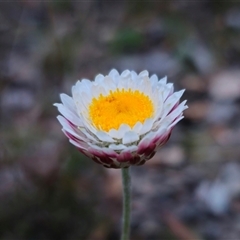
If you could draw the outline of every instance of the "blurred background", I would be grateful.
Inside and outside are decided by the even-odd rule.
[[[182,99],[188,99],[189,109],[185,111],[185,118],[176,126],[168,143],[148,162],[144,166],[132,168],[133,203],[132,226],[132,240],[238,240],[240,235],[240,52],[240,4],[236,1],[187,0],[149,1],[116,0],[72,1],[42,1],[0,1],[0,240],[66,240],[115,240],[119,238],[121,218],[121,184],[120,171],[106,169],[80,154],[68,141],[61,131],[60,124],[56,121],[57,111],[53,106],[53,102],[59,102],[59,93],[64,92],[70,94],[71,86],[79,79],[85,78],[92,79],[99,73],[107,74],[113,67],[120,71],[127,69],[139,72],[145,69],[149,70],[150,74],[156,73],[160,78],[168,75],[168,82],[173,82],[176,90],[187,89]]]

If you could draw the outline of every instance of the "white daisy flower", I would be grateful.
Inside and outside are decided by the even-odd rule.
[[[184,90],[174,92],[173,83],[167,83],[167,77],[160,79],[155,75],[149,77],[148,71],[143,71],[139,74],[133,71],[126,70],[120,74],[113,68],[106,77],[100,74],[96,76],[94,81],[83,79],[75,84],[72,88],[72,97],[65,94],[60,95],[62,103],[58,103],[54,104],[62,115],[57,116],[63,131],[71,143],[77,147],[79,151],[86,155],[98,163],[109,168],[123,168],[132,165],[141,165],[153,157],[157,149],[165,143],[169,138],[173,128],[183,117],[183,111],[187,108],[186,104],[186,100],[180,103],[180,99],[183,94]]]

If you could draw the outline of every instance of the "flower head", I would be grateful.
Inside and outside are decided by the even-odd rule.
[[[92,81],[85,79],[77,82],[72,88],[72,97],[65,94],[60,95],[62,103],[58,103],[54,104],[62,115],[57,117],[62,126],[63,131],[71,143],[77,147],[79,151],[86,155],[98,163],[110,168],[118,168],[127,167],[131,165],[141,165],[154,156],[157,149],[165,143],[169,138],[173,128],[183,117],[183,111],[187,108],[186,104],[186,100],[180,103],[180,99],[184,91],[182,90],[174,93],[173,84],[167,82],[166,77],[160,80],[154,75],[149,77],[147,71],[142,71],[139,75],[132,71],[126,70],[120,74],[113,68],[108,75],[104,76],[100,74]]]

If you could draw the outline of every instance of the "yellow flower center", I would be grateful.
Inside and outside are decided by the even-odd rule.
[[[100,130],[108,131],[112,129],[118,129],[121,124],[126,124],[133,127],[138,121],[142,123],[148,118],[152,117],[154,110],[154,106],[151,100],[148,96],[141,92],[137,90],[133,91],[130,89],[127,90],[123,89],[120,90],[118,89],[115,91],[110,91],[109,95],[105,96],[101,95],[97,98],[93,98],[89,106],[89,115],[90,119],[96,128]]]

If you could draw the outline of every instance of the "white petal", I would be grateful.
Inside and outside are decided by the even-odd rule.
[[[82,108],[83,106],[85,111],[92,98],[91,88],[90,84],[88,87],[86,83],[88,82],[86,80],[85,83],[81,84],[77,84],[79,85],[72,88],[72,93],[73,99],[75,104],[78,109],[78,112],[82,112],[83,110]]]
[[[79,142],[77,142],[71,139],[69,139],[69,142],[73,144],[75,146],[81,149],[87,150],[87,146],[85,146],[84,142],[83,144]]]
[[[178,122],[184,118],[184,116],[180,115],[177,119],[173,120],[175,121],[171,123],[168,127],[168,129],[172,128],[172,127],[178,123]]]
[[[141,130],[139,134],[141,135],[145,134],[145,133],[150,131],[152,128],[154,120],[149,118],[150,119],[146,119]]]
[[[73,92],[74,91],[79,92],[86,91],[90,91],[92,83],[90,80],[86,79],[82,79],[81,81],[77,81],[75,85],[72,88],[72,94]]]
[[[116,152],[114,150],[110,149],[108,148],[110,147],[105,147],[100,149],[106,154],[109,155],[116,155]]]
[[[116,84],[110,76],[106,76],[103,81],[103,87],[105,88],[105,92],[108,93],[105,95],[108,95],[110,91],[110,90],[115,91],[117,87],[117,86]]]
[[[89,146],[93,149],[108,155],[116,156],[117,155],[115,151],[114,150],[109,148],[110,147],[101,147],[97,145],[91,144],[93,143],[88,143]]]
[[[138,75],[137,74],[135,71],[131,71],[131,77],[134,81],[137,80]]]
[[[158,81],[162,84],[166,84],[167,82],[167,76],[164,77]]]
[[[131,74],[129,70],[126,70],[122,72],[121,77],[124,78],[128,78],[130,75]]]
[[[123,144],[127,144],[135,142],[139,140],[139,135],[133,131],[129,131],[125,133],[123,138],[122,141]]]
[[[98,74],[95,78],[95,84],[101,84],[104,78],[105,77],[101,74]]]
[[[62,93],[61,95],[60,93],[60,97],[62,102],[65,107],[70,109],[72,111],[76,111],[76,107],[72,98],[73,97],[71,97],[66,94]]]
[[[158,78],[156,74],[152,75],[150,78],[151,84],[153,88],[157,85],[158,81]]]
[[[146,145],[152,141],[152,140],[158,136],[160,136],[167,132],[167,128],[166,127],[161,125],[161,126],[156,132],[152,132],[152,131],[146,134],[139,143],[139,145],[143,145],[142,144]]]
[[[131,71],[131,87],[133,91],[134,91],[138,89],[139,81],[138,75],[133,71]]]
[[[112,78],[115,83],[117,83],[119,78],[119,73],[116,69],[112,69],[109,73],[108,75]]]
[[[181,91],[176,92],[173,94],[165,101],[164,106],[163,112],[162,119],[165,118],[175,105],[179,101],[185,90],[181,90]]]
[[[69,133],[75,137],[83,141],[86,141],[87,139],[86,137],[81,134],[78,133],[78,131],[76,131],[66,119],[60,115],[58,116],[57,117],[58,121],[59,121],[63,128],[63,130]]]
[[[112,138],[120,139],[123,138],[119,136],[119,134],[118,130],[112,129],[108,132],[109,136],[113,137]]]
[[[148,71],[146,70],[143,71],[139,73],[139,77],[148,77],[149,75]]]
[[[137,122],[132,129],[134,132],[139,133],[140,133],[141,130],[143,125],[142,124],[141,122]]]
[[[124,135],[126,132],[131,130],[131,128],[126,124],[121,124],[118,130],[114,129],[112,129],[107,133],[112,137],[118,139],[122,139]]]
[[[79,106],[83,107],[82,106],[85,108],[79,108],[79,110],[78,108],[79,112],[83,112],[84,110],[88,112],[88,108],[90,103],[91,103],[92,99],[92,96],[87,92],[82,92],[81,99],[78,99],[80,105],[78,106],[81,107]]]
[[[76,96],[75,94],[73,98],[75,103],[76,109],[76,113],[77,111],[78,115],[83,112],[87,112],[87,107],[89,103],[88,104],[89,99],[87,95],[85,95],[87,94],[83,92],[83,94],[82,92],[80,97],[80,95]]]
[[[67,119],[74,124],[78,126],[82,126],[83,124],[80,118],[76,115],[77,114],[73,112],[61,104],[56,103],[53,105],[57,107],[59,112]]]
[[[123,150],[127,148],[125,145],[121,144],[111,144],[110,143],[109,148],[112,149],[116,151]]]
[[[91,93],[92,97],[97,98],[98,98],[100,94],[106,95],[107,93],[106,94],[105,89],[103,85],[102,84],[100,85],[93,84],[91,89]]]
[[[154,136],[157,135],[159,136],[165,133],[166,131],[167,133],[167,126],[163,125],[161,125],[161,126],[155,133],[154,131]]]
[[[81,99],[80,101],[76,103],[78,113],[78,117],[80,120],[82,124],[81,125],[77,125],[85,128],[86,128],[94,134],[96,134],[96,130],[95,128],[89,120],[89,118],[88,107],[85,106],[86,102],[85,104],[84,99]]]
[[[138,89],[146,95],[148,95],[151,99],[152,92],[152,88],[151,83],[148,77],[143,77],[140,82],[139,87]]]
[[[118,132],[121,137],[122,139],[123,137],[126,132],[131,130],[130,126],[126,124],[121,124],[118,130]]]
[[[70,128],[70,124],[62,115],[58,115],[57,118],[60,123],[64,129],[68,130]]]
[[[180,99],[185,91],[185,89],[181,90],[177,92],[175,92],[175,93],[170,96],[174,96],[173,95],[177,98]]]
[[[143,145],[141,144],[146,144],[150,142],[154,137],[155,136],[158,134],[155,132],[150,132],[146,134],[141,140],[138,145],[139,146]]]
[[[179,116],[184,110],[188,108],[189,107],[185,106],[186,100],[184,101],[175,109],[167,116],[165,117],[167,118],[163,119],[163,121],[169,123],[167,124],[171,124],[175,118]]]
[[[101,131],[97,131],[96,134],[96,135],[101,141],[106,142],[111,142],[109,143],[116,142],[105,132]]]
[[[163,100],[165,101],[173,92],[173,84],[172,83],[168,83],[164,88],[163,93]]]
[[[132,145],[127,147],[126,148],[126,149],[121,152],[133,152],[137,151],[138,148],[137,145]]]
[[[120,89],[129,89],[129,81],[131,81],[131,75],[129,70],[126,70],[122,72],[121,77],[121,81],[118,81],[118,83],[117,87]]]
[[[158,89],[155,89],[155,90],[152,94],[151,98],[154,105],[154,122],[158,117],[159,119],[159,115],[161,115],[163,108],[164,103],[163,100],[163,95],[156,90]]]
[[[95,137],[95,135],[89,133],[87,129],[83,127],[79,129],[84,135],[86,135],[87,138],[93,142],[98,143],[99,142]]]

